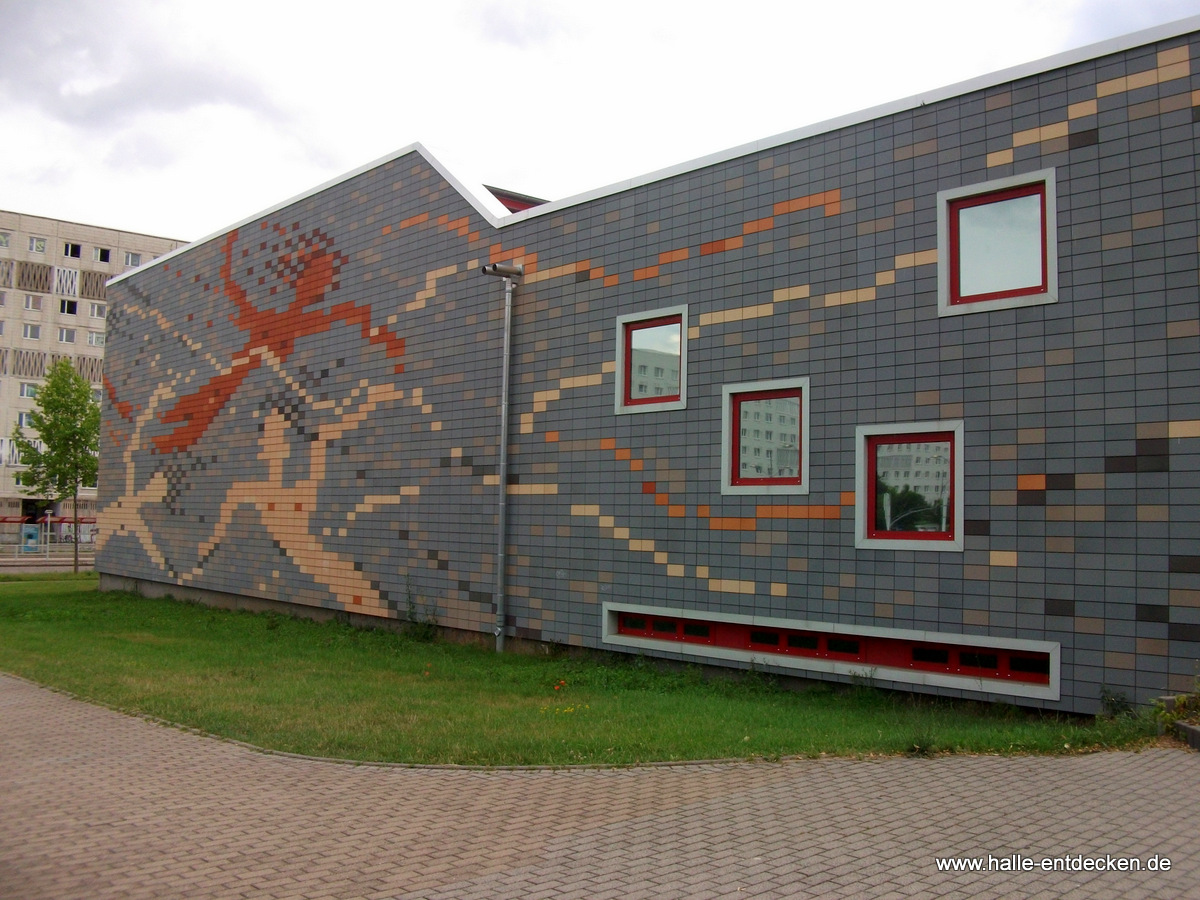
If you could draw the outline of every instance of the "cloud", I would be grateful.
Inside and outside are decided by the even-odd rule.
[[[281,116],[276,106],[257,84],[235,75],[216,58],[189,58],[180,41],[172,41],[156,33],[152,6],[133,0],[115,0],[111,3],[79,3],[68,0],[40,0],[36,4],[8,0],[0,5],[0,32],[5,35],[5,52],[0,55],[0,94],[10,104],[31,105],[50,118],[77,128],[109,132],[144,114],[185,111],[202,105],[227,105],[255,110],[258,115],[274,118]]]
[[[513,0],[494,0],[481,6],[477,14],[470,19],[484,40],[498,42],[519,49],[525,49],[549,43],[560,36],[567,36],[573,29],[561,15],[562,7],[550,2],[517,2]]]

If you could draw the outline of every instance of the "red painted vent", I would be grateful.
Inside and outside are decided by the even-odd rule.
[[[914,641],[905,639],[764,627],[742,624],[620,612],[618,616],[618,633],[622,635],[790,656],[798,656],[861,664],[868,667],[885,667],[1044,685],[1050,684],[1050,654],[1043,652]]]

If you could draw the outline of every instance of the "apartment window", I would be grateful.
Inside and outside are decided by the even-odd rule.
[[[29,252],[38,253],[46,253],[46,238],[31,236],[28,240],[28,246]]]
[[[82,247],[80,243],[65,242],[63,254],[65,257],[77,259],[81,258],[82,254]]]
[[[36,383],[22,382],[20,385],[19,394],[21,398],[31,399],[35,398],[37,394],[38,386]]]
[[[105,346],[105,336],[104,332],[88,331],[88,346],[101,347]]]
[[[17,425],[22,428],[31,427],[33,424],[30,412],[19,412],[17,418]]]
[[[127,251],[125,253],[125,267],[139,267],[141,264],[141,254],[133,252]]]
[[[76,330],[73,328],[60,327],[58,331],[58,341],[61,343],[68,343],[73,344],[76,340]]]
[[[808,449],[809,379],[805,377],[729,385],[723,386],[722,494],[805,494],[809,493],[808,470]],[[746,427],[747,424],[768,416],[789,416],[802,424],[795,434]]]
[[[10,240],[11,236],[10,233],[0,231],[0,248],[10,248]]]
[[[74,300],[60,299],[60,314],[74,316],[77,314],[78,302]]]
[[[40,340],[40,325],[36,324],[26,323],[23,326],[23,338],[33,340]]]
[[[38,295],[34,295],[26,294],[24,304],[24,309],[30,311],[42,311],[42,297]]]
[[[939,275],[939,315],[955,315],[983,310],[1002,309],[1055,302],[1057,297],[1056,196],[1053,168],[938,193]]]
[[[856,548],[945,550],[959,551],[963,549],[963,510],[961,501],[963,428],[961,420],[929,423],[860,426],[856,433]],[[917,456],[925,460],[919,469],[914,467]]]
[[[109,263],[111,252],[109,248],[93,247],[93,261],[101,263]]]
[[[1,308],[6,306],[6,292],[0,290],[0,308]]]
[[[679,306],[650,312],[618,317],[616,335],[616,388],[615,411],[619,414],[686,408],[687,364],[687,306]]]
[[[106,304],[93,302],[90,306],[90,315],[92,318],[105,319],[107,314],[107,309]]]

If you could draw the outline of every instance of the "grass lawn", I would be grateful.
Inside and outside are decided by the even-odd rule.
[[[193,604],[96,591],[96,576],[9,576],[0,580],[0,669],[114,708],[152,716],[274,750],[370,761],[504,765],[626,764],[697,759],[916,753],[1060,753],[1138,746],[1154,738],[1154,721],[1146,715],[1105,719],[1031,714],[1011,706],[939,701],[864,687],[784,690],[765,677],[704,676],[698,668],[667,670],[643,658],[582,658],[498,655],[488,650],[281,616],[222,611]]]

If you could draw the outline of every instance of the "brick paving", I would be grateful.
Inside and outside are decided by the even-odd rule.
[[[0,674],[0,896],[6,900],[141,898],[321,898],[630,900],[634,898],[931,897],[1196,898],[1200,881],[1200,753],[1169,749],[1056,758],[975,757],[799,760],[780,763],[728,763],[615,770],[495,771],[363,766],[269,754],[106,710]],[[938,872],[935,857],[994,855],[1167,857],[1169,872]]]

